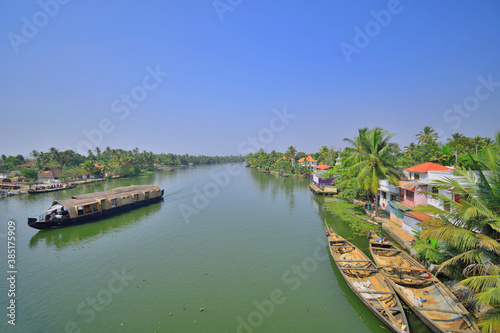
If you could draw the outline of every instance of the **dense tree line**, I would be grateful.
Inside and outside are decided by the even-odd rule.
[[[102,176],[107,173],[112,173],[117,175],[128,176],[136,175],[143,170],[154,170],[155,165],[166,166],[179,166],[191,164],[196,165],[216,164],[234,162],[243,162],[245,157],[239,156],[208,156],[202,155],[196,156],[187,154],[183,155],[168,153],[155,154],[147,151],[140,152],[138,148],[132,150],[114,149],[107,147],[103,150],[98,147],[87,152],[87,156],[82,155],[72,150],[61,151],[53,147],[46,152],[39,152],[34,150],[30,153],[30,157],[23,157],[22,155],[12,156],[1,155],[0,168],[0,173],[3,173],[14,170],[18,170],[22,176],[34,180],[39,172],[45,170],[53,168],[61,168],[63,171],[61,178],[77,178],[90,175],[97,176]],[[27,169],[20,166],[29,162],[33,165]]]
[[[264,172],[276,172],[283,175],[294,175],[307,176],[312,172],[312,168],[304,163],[298,162],[299,159],[304,158],[310,155],[316,157],[318,163],[327,163],[334,164],[336,159],[337,153],[333,148],[329,149],[325,146],[323,146],[321,152],[314,154],[307,154],[303,152],[298,152],[294,146],[290,146],[285,153],[273,151],[267,153],[261,149],[256,153],[251,153],[246,156],[246,162],[247,166],[256,168]]]

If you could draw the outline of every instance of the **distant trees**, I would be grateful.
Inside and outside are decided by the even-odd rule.
[[[311,174],[311,167],[302,165],[293,161],[291,156],[298,157],[295,155],[296,149],[291,145],[285,153],[280,153],[273,150],[271,153],[266,153],[262,148],[256,153],[251,153],[246,156],[246,164],[251,167],[256,168],[262,171],[267,172],[273,171],[280,174],[299,175],[305,176]]]
[[[151,152],[144,151],[140,153],[138,148],[128,151],[120,149],[112,149],[108,146],[104,151],[97,147],[93,150],[88,150],[87,156],[82,155],[70,149],[69,150],[61,151],[52,146],[47,152],[41,152],[33,149],[30,154],[32,164],[31,168],[22,168],[21,165],[27,162],[22,155],[12,156],[0,155],[0,173],[3,173],[14,170],[19,170],[24,177],[31,179],[35,179],[38,173],[47,169],[56,168],[60,168],[63,170],[62,179],[70,179],[79,178],[86,175],[101,176],[107,173],[126,176],[131,176],[139,173],[143,170],[154,170],[155,164],[168,166],[179,165],[186,165],[191,162],[195,165],[204,164],[211,164],[235,162],[243,162],[245,157],[239,156],[208,156],[202,155],[198,156],[167,154],[155,154]]]
[[[398,153],[398,164],[404,168],[426,162],[433,162],[445,165],[454,165],[469,168],[475,167],[469,155],[478,155],[484,150],[491,146],[494,141],[490,138],[478,136],[472,137],[467,137],[460,133],[454,133],[444,142],[437,141],[437,137],[433,136],[434,130],[427,126],[423,131],[416,135],[417,142],[412,142],[404,148],[402,152]]]

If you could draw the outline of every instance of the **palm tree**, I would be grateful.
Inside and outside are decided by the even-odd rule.
[[[318,164],[319,163],[327,164],[327,162],[326,162],[329,156],[329,151],[327,146],[322,146],[319,152]]]
[[[349,156],[346,160],[345,163],[347,165],[352,165],[357,163],[360,161],[363,143],[364,139],[365,141],[366,133],[368,132],[368,128],[362,128],[358,129],[358,135],[354,136],[354,140],[348,138],[344,138],[343,141],[348,143],[351,147],[347,147],[346,150],[354,150]]]
[[[54,162],[59,165],[60,163],[60,153],[58,149],[54,147],[50,147],[52,148],[49,148],[49,153],[48,151],[50,161],[53,162]]]
[[[394,136],[378,126],[369,130],[359,129],[359,136],[355,137],[355,140],[343,140],[356,145],[352,147],[357,149],[346,161],[346,166],[349,167],[349,174],[357,174],[357,183],[365,190],[375,195],[376,199],[376,215],[378,215],[378,204],[379,198],[378,191],[380,179],[388,179],[392,184],[396,185],[401,171],[394,165],[395,157],[394,153],[397,148],[397,144],[388,141]]]
[[[476,156],[478,153],[478,147],[480,144],[484,144],[484,139],[480,136],[478,135],[472,139],[475,146],[475,150]]]
[[[429,126],[425,126],[423,130],[424,131],[419,132],[416,136],[418,140],[418,144],[432,143],[436,142],[438,138],[438,134],[433,128]]]
[[[408,146],[404,146],[405,150],[405,154],[408,158],[412,155],[416,148],[416,147],[415,143],[411,142]]]
[[[285,154],[288,158],[293,159],[294,159],[295,156],[297,151],[295,147],[294,146],[290,146],[289,148],[288,146],[288,149]]]
[[[39,153],[37,150],[32,150],[30,154],[34,160],[35,159],[38,157]]]
[[[93,150],[95,150],[97,158],[99,159],[101,155],[101,149],[98,147],[97,147]]]
[[[457,164],[458,160],[458,152],[462,145],[465,137],[462,134],[458,133],[453,133],[451,138],[448,138],[449,143],[450,141],[450,145],[455,151],[455,164]]]
[[[476,159],[469,154],[477,171],[469,171],[462,168],[456,168],[457,178],[447,178],[436,182],[431,185],[450,190],[456,196],[460,196],[461,200],[454,200],[443,195],[427,193],[442,200],[445,204],[450,206],[450,210],[445,210],[426,204],[415,209],[434,217],[424,223],[424,229],[420,237],[427,238],[434,238],[445,243],[449,247],[456,250],[451,258],[441,263],[439,270],[446,270],[452,275],[462,275],[467,278],[459,283],[466,286],[477,292],[476,297],[479,304],[485,304],[495,307],[481,317],[478,325],[482,328],[482,332],[500,332],[500,304],[498,295],[500,294],[500,240],[500,143],[487,149],[486,154]],[[496,135],[497,143],[500,138],[500,131]],[[488,169],[490,173],[483,173],[481,169]]]

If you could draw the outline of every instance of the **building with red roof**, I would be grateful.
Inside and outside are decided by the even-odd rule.
[[[454,177],[453,172],[453,168],[431,162],[427,162],[405,169],[404,171],[405,177],[396,184],[390,184],[388,180],[380,180],[379,183],[380,206],[390,213],[391,220],[397,221],[402,223],[402,228],[408,232],[422,230],[418,225],[424,218],[429,218],[431,217],[413,211],[414,207],[424,204],[429,204],[445,210],[444,201],[422,192],[429,192],[443,195],[455,201],[460,200],[451,191],[444,189],[438,189],[434,184],[435,181]]]
[[[332,168],[332,166],[329,166],[327,165],[322,164],[320,165],[313,166],[313,169],[323,170],[327,170]]]
[[[309,156],[300,159],[297,161],[301,164],[309,166],[315,166],[317,165],[317,161],[316,160],[311,157],[313,156],[307,155]]]

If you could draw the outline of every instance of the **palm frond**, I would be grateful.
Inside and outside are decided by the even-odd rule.
[[[481,330],[482,333],[495,333],[500,332],[500,309],[494,309],[496,310],[492,310],[488,311],[482,315],[479,319],[478,326]]]

